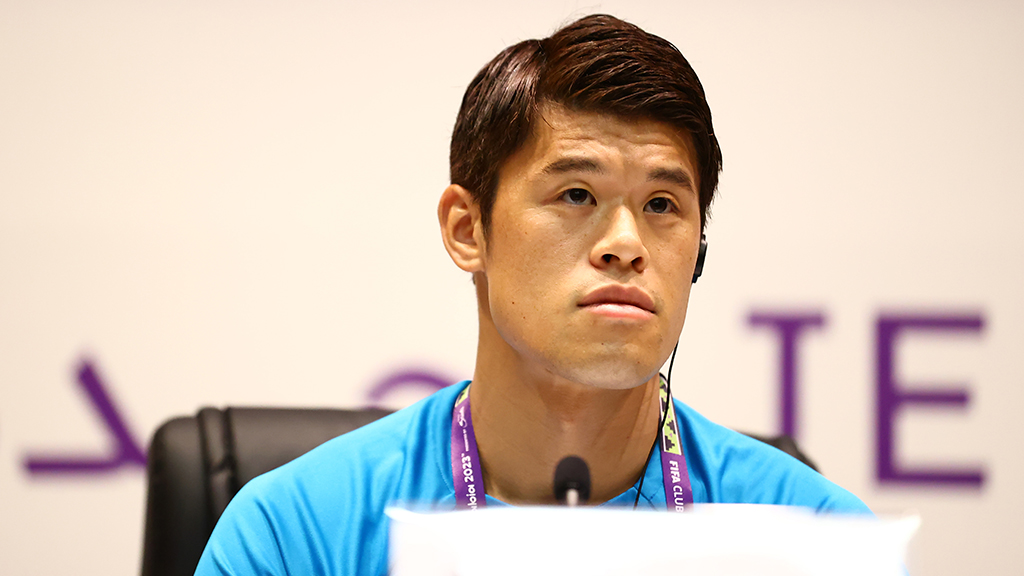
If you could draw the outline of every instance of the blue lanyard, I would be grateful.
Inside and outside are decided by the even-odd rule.
[[[481,466],[471,416],[469,398],[469,385],[457,397],[452,413],[451,460],[457,508],[476,509],[486,505]],[[666,381],[662,378],[660,382],[660,408],[664,423],[658,438],[661,449],[662,471],[667,507],[669,511],[683,511],[685,506],[692,504],[692,490],[679,433],[679,421]]]

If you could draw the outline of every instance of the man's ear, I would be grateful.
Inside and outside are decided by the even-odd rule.
[[[448,253],[457,266],[466,272],[478,272],[483,271],[485,251],[483,228],[479,207],[468,190],[453,183],[445,189],[441,196],[438,207],[438,215],[443,242]]]

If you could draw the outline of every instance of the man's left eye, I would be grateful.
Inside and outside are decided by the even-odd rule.
[[[658,197],[649,201],[645,207],[645,211],[661,214],[672,212],[674,209],[674,205],[668,198],[662,197]]]
[[[570,204],[575,205],[585,205],[593,203],[593,198],[589,191],[579,188],[575,188],[568,190],[562,194],[562,199],[563,199]]]

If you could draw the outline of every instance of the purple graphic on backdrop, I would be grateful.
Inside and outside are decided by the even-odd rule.
[[[385,397],[398,390],[411,389],[419,390],[425,396],[452,384],[457,381],[428,369],[417,368],[398,371],[387,375],[371,387],[367,395],[367,400],[371,406],[379,406]]]
[[[980,314],[950,315],[952,314],[933,315],[880,315],[877,321],[876,360],[877,410],[876,453],[876,475],[880,483],[903,484],[952,485],[980,488],[984,480],[984,471],[960,467],[938,468],[904,468],[895,463],[894,424],[899,411],[912,405],[964,408],[970,399],[966,388],[952,389],[931,389],[918,385],[912,388],[904,387],[896,380],[895,352],[900,334],[910,331],[972,335],[982,332],[984,320]]]
[[[31,475],[74,474],[88,474],[114,471],[122,467],[146,467],[146,454],[129,430],[92,361],[88,359],[82,359],[77,368],[77,382],[86,394],[92,406],[104,424],[113,445],[111,452],[108,456],[86,456],[73,454],[58,456],[42,456],[30,455],[25,458],[25,467]]]
[[[806,330],[812,328],[822,328],[825,324],[825,316],[819,312],[805,312],[801,313],[785,312],[761,312],[755,311],[747,318],[751,326],[766,326],[775,330],[779,334],[780,348],[779,373],[780,395],[781,433],[797,439],[798,425],[798,390],[799,359],[798,348],[799,336]]]

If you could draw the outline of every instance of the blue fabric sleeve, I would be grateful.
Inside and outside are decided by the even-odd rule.
[[[196,576],[243,576],[270,575],[337,576],[386,574],[389,523],[383,510],[394,502],[455,505],[446,445],[452,402],[459,389],[453,386],[411,407],[332,440],[289,463],[248,482],[231,501],[214,530],[198,566]]]
[[[196,576],[206,576],[283,575],[287,573],[270,518],[265,508],[257,499],[259,479],[248,484],[230,503],[215,528],[198,564]]]
[[[381,574],[386,571],[388,530],[383,510],[391,495],[391,487],[373,475],[374,469],[384,477],[401,467],[400,451],[378,451],[387,461],[381,462],[379,458],[352,458],[352,451],[358,446],[374,446],[342,437],[323,446],[283,467],[256,478],[245,486],[230,503],[214,530],[197,568],[197,576],[229,575],[242,576],[299,574],[313,576],[369,574]]]

